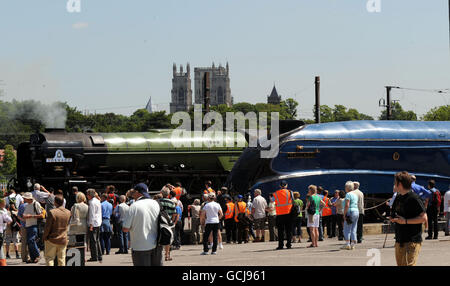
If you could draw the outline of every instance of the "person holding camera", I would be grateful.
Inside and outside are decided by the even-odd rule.
[[[353,250],[357,242],[357,228],[359,216],[358,203],[358,196],[353,193],[354,187],[353,182],[349,181],[345,183],[346,198],[345,196],[344,223],[344,238],[346,243],[341,249],[349,250]]]
[[[393,204],[394,215],[390,219],[391,223],[395,223],[395,253],[396,261],[398,266],[412,266],[416,265],[422,241],[422,225],[427,219],[426,209],[422,199],[412,190],[412,183],[413,179],[409,173],[405,171],[395,174],[394,178],[395,188],[398,194]]]

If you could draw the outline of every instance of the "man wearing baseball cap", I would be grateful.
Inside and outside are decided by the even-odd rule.
[[[130,244],[132,251],[132,260],[134,266],[162,266],[162,247],[157,245],[158,227],[158,219],[160,211],[159,204],[154,200],[150,199],[150,195],[148,193],[148,188],[145,184],[140,183],[133,188],[131,195],[135,201],[129,208],[128,212],[123,222],[123,232],[130,232]]]

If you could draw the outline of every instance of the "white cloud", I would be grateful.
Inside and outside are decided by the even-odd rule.
[[[83,29],[88,27],[88,23],[86,22],[78,22],[72,25],[73,30],[74,29]]]

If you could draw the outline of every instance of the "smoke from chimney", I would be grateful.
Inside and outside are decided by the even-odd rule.
[[[19,101],[13,100],[11,106],[11,110],[9,111],[9,115],[10,119],[15,120],[23,121],[28,120],[35,120],[41,122],[47,128],[65,128],[67,118],[67,114],[64,103],[58,102],[54,102],[49,104],[45,104],[38,101],[32,100]]]

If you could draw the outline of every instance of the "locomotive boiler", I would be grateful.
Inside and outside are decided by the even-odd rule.
[[[179,181],[189,190],[200,193],[202,187],[205,180],[212,180],[215,186],[221,186],[247,143],[246,139],[241,133],[229,132],[224,132],[223,140],[232,144],[224,144],[224,147],[210,146],[216,143],[215,137],[207,136],[196,136],[193,131],[188,137],[172,137],[174,130],[152,130],[148,132],[136,133],[69,133],[61,129],[49,129],[44,132],[31,135],[29,142],[24,142],[19,145],[17,153],[17,178],[15,182],[16,188],[20,190],[29,190],[33,183],[38,182],[48,187],[61,188],[67,192],[72,186],[80,186],[83,190],[89,187],[100,189],[109,184],[113,184],[123,192],[129,189],[137,182],[147,182],[151,191],[157,191],[165,184],[169,182],[173,183]]]

